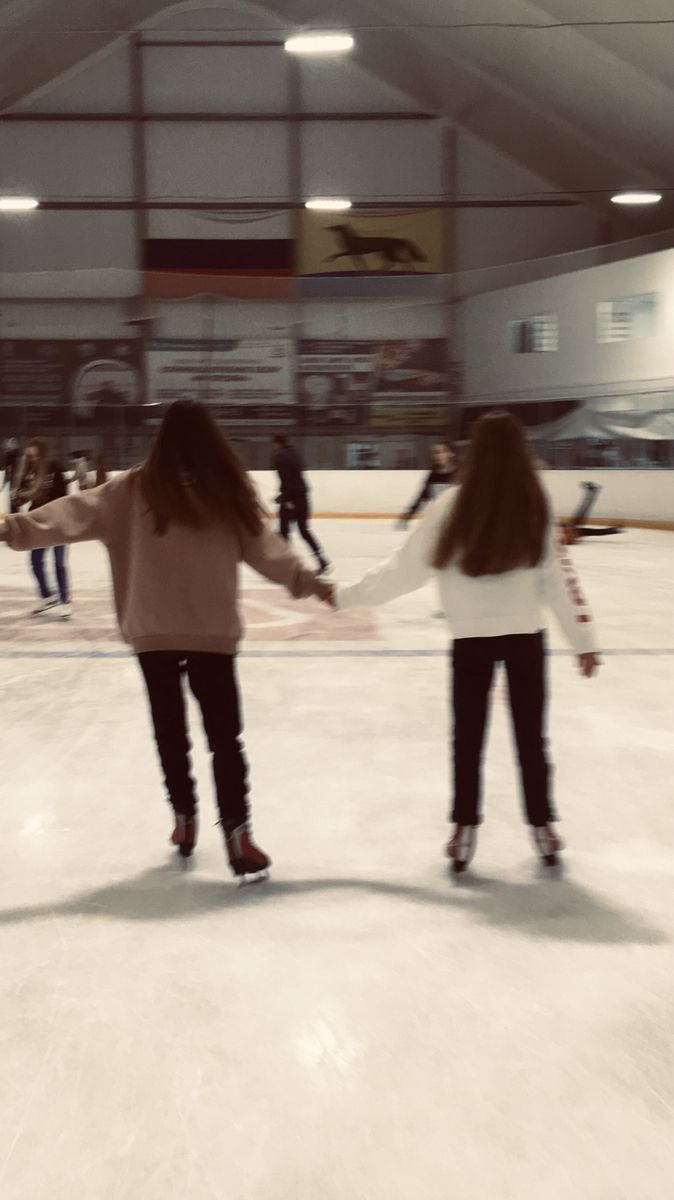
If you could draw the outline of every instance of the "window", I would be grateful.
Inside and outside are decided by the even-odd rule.
[[[525,318],[510,322],[511,351],[515,354],[525,354],[552,351],[557,351],[559,346],[559,338],[558,317],[556,313],[549,313]]]
[[[656,331],[657,301],[656,293],[625,297],[603,302],[597,303],[597,343],[610,343],[654,336]]]

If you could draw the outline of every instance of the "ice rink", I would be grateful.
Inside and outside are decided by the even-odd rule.
[[[572,553],[596,617],[605,657],[598,679],[581,681],[556,629],[552,631],[550,732],[556,796],[567,846],[563,879],[541,878],[522,820],[503,684],[496,682],[485,777],[485,819],[471,880],[453,885],[443,856],[448,802],[447,630],[431,587],[372,613],[331,614],[312,600],[296,604],[264,580],[245,573],[247,636],[240,662],[255,833],[274,861],[270,882],[239,890],[225,864],[202,735],[195,726],[195,759],[201,786],[203,831],[191,871],[181,870],[167,845],[170,830],[138,668],[115,635],[103,548],[87,545],[71,550],[75,615],[69,626],[27,618],[35,596],[25,557],[0,550],[1,774],[3,787],[2,948],[2,1075],[0,1196],[14,1200],[414,1200],[421,1197],[514,1200],[671,1200],[674,1174],[674,787],[674,534],[629,529],[623,536],[581,543]],[[402,540],[385,520],[317,523],[340,580],[351,580]]]

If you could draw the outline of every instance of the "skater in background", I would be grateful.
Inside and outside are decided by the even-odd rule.
[[[38,438],[28,443],[14,492],[16,511],[28,503],[31,513],[66,495],[67,485],[63,471],[59,463],[50,457],[46,443]],[[45,549],[40,547],[31,548],[31,566],[38,586],[40,601],[31,614],[38,617],[47,614],[66,620],[71,618],[70,585],[65,545],[50,543],[54,549],[54,566],[57,585],[56,590],[51,587],[45,571]]]
[[[97,487],[101,486],[108,481],[108,473],[106,468],[104,459],[102,455],[98,455],[95,462],[95,475],[94,486]]]
[[[418,495],[406,512],[396,521],[396,528],[404,530],[411,519],[421,508],[434,499],[445,489],[453,484],[456,480],[457,475],[456,458],[453,451],[447,442],[435,443],[432,450],[431,469],[426,478]]]
[[[561,522],[563,539],[566,545],[573,545],[583,537],[612,535],[624,532],[623,528],[619,526],[584,526],[583,522],[587,519],[601,490],[601,486],[592,482],[584,482],[580,485],[585,493],[576,511],[570,520]]]
[[[550,772],[545,739],[546,676],[543,608],[551,608],[576,655],[582,676],[593,676],[599,664],[592,618],[568,558],[564,556],[549,503],[534,470],[520,422],[505,412],[493,412],[477,421],[462,469],[460,487],[439,497],[394,557],[365,575],[361,581],[337,590],[338,608],[378,605],[419,588],[435,575],[445,612],[453,636],[454,800],[451,820],[456,824],[446,851],[457,874],[466,868],[474,853],[477,827],[481,820],[481,756],[494,668],[501,661],[505,666],[527,818],[542,860],[553,866],[562,844],[552,824],[556,819],[550,792]]]
[[[184,858],[191,856],[197,837],[197,803],[190,765],[188,731],[182,680],[184,674],[200,707],[212,756],[218,807],[230,864],[236,876],[264,872],[271,861],[254,843],[249,824],[247,765],[240,739],[241,722],[235,658],[242,631],[238,608],[239,564],[243,561],[268,579],[283,586],[295,597],[315,596],[332,604],[333,588],[309,571],[281,539],[265,527],[262,508],[245,470],[204,406],[182,400],[168,409],[150,456],[141,466],[118,474],[102,487],[62,498],[33,513],[6,517],[0,536],[16,551],[90,540],[102,540],[110,556],[117,614],[122,636],[135,650],[146,685],[159,755],[175,820],[172,840]]]
[[[6,440],[5,445],[4,468],[3,488],[7,486],[9,493],[10,512],[18,512],[18,505],[15,498],[15,486],[21,471],[22,456],[17,439],[11,437]]]
[[[277,500],[279,507],[279,532],[284,541],[289,541],[291,526],[295,523],[301,536],[311,549],[317,561],[319,573],[324,573],[329,569],[330,565],[320,545],[309,527],[309,521],[311,513],[308,489],[304,473],[304,465],[300,454],[283,435],[276,435],[273,440],[275,449],[272,461],[273,469],[279,473],[280,490]]]
[[[67,481],[77,485],[79,491],[86,491],[93,486],[91,477],[89,457],[88,453],[77,453],[72,456],[72,477]]]

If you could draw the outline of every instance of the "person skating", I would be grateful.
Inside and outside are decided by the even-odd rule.
[[[30,512],[34,512],[52,501],[65,496],[67,492],[66,480],[60,464],[50,457],[46,442],[35,438],[27,446],[19,476],[16,480],[13,496],[17,511],[28,503]],[[31,548],[31,566],[39,589],[40,600],[32,615],[39,616],[47,614],[66,620],[71,617],[70,584],[65,546],[52,544],[54,549],[54,566],[57,584],[56,592],[50,587],[45,570],[45,548]]]
[[[6,517],[0,535],[16,551],[90,540],[102,540],[111,560],[115,605],[122,636],[135,650],[146,685],[157,746],[175,822],[172,838],[183,857],[191,856],[197,837],[197,802],[191,774],[187,722],[182,683],[184,673],[199,704],[212,757],[218,808],[230,864],[236,876],[263,872],[271,861],[254,843],[249,825],[248,772],[240,737],[242,731],[235,659],[242,631],[239,613],[239,563],[244,562],[297,597],[315,596],[331,604],[333,587],[313,575],[277,535],[266,529],[261,505],[245,470],[206,409],[197,403],[178,402],[168,410],[150,455],[141,466],[121,473],[100,487],[60,499],[35,512]]]
[[[71,456],[72,466],[72,475],[69,481],[77,485],[78,491],[84,491],[88,490],[93,486],[90,468],[90,462],[88,453],[79,452]]]
[[[495,664],[504,661],[527,818],[541,859],[552,866],[562,845],[553,824],[557,820],[551,798],[545,732],[546,675],[543,608],[551,607],[576,655],[582,676],[593,676],[599,664],[594,623],[569,559],[563,549],[547,498],[533,468],[521,424],[507,413],[495,412],[478,420],[468,451],[459,488],[439,497],[397,553],[358,582],[337,590],[338,609],[377,605],[418,589],[435,575],[454,640],[452,695],[454,718],[453,770],[454,798],[451,820],[456,824],[447,851],[457,873],[465,869],[474,852],[477,828],[481,821],[481,754]]]
[[[22,468],[22,455],[17,438],[9,437],[5,443],[5,454],[3,488],[7,487],[9,492],[10,513],[20,511],[15,495],[16,487]]]
[[[272,465],[279,475],[280,490],[277,499],[279,506],[279,532],[284,541],[289,541],[291,527],[295,523],[301,536],[311,549],[317,561],[319,574],[329,570],[330,565],[320,545],[309,527],[311,513],[308,487],[305,478],[303,461],[297,449],[289,443],[285,435],[276,435],[273,440],[275,449],[272,461]]]
[[[580,484],[584,494],[574,514],[569,520],[561,522],[563,541],[568,545],[574,545],[580,539],[587,537],[612,535],[624,532],[624,528],[620,526],[586,526],[582,523],[587,519],[594,505],[601,490],[601,486],[592,482],[587,481]]]
[[[456,482],[457,474],[456,459],[453,451],[447,442],[438,442],[432,448],[431,469],[427,475],[417,496],[408,509],[396,522],[396,528],[405,530],[409,522],[419,510],[438,496],[448,487]]]
[[[102,455],[98,455],[95,461],[94,473],[94,486],[97,487],[102,486],[108,479],[108,473],[103,456]]]

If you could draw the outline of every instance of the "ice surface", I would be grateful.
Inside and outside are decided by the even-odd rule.
[[[389,1200],[460,1196],[472,1200],[671,1200],[673,1171],[672,1106],[674,1083],[674,788],[674,535],[634,530],[572,550],[608,653],[599,678],[582,682],[568,653],[552,655],[550,733],[568,866],[562,881],[541,880],[523,827],[502,684],[496,686],[485,776],[485,815],[472,882],[453,887],[442,855],[447,805],[446,632],[431,588],[370,614],[328,615],[308,601],[296,607],[261,579],[245,574],[249,635],[240,664],[257,838],[275,860],[270,883],[239,891],[225,867],[201,732],[195,726],[195,755],[202,793],[203,831],[192,872],[179,869],[168,848],[169,829],[137,666],[114,637],[104,553],[93,545],[73,548],[74,618],[70,626],[28,620],[34,594],[25,558],[0,552],[0,775],[3,787],[3,862],[0,874],[1,977],[0,1194],[4,1200]],[[401,540],[384,521],[329,522],[317,526],[342,580],[353,578]]]

